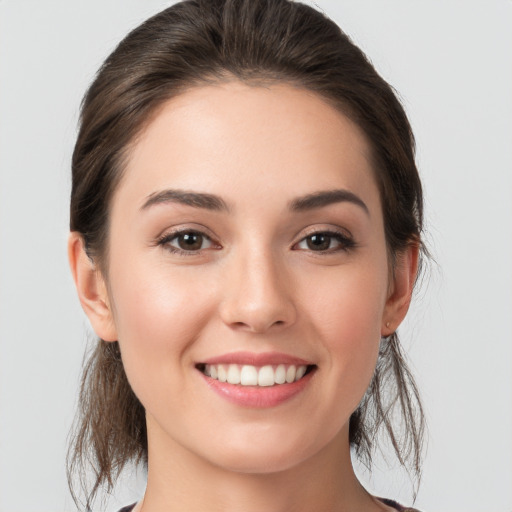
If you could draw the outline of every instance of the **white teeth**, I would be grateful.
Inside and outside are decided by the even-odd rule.
[[[217,379],[221,382],[226,382],[227,380],[227,374],[225,369],[224,366],[220,365],[219,365],[217,369],[217,373],[218,375]]]
[[[240,370],[237,364],[230,364],[228,369],[227,376],[227,382],[231,384],[240,384]]]
[[[285,366],[282,364],[276,368],[275,375],[275,383],[278,384],[284,384],[286,381],[286,370]]]
[[[299,366],[297,369],[296,373],[295,380],[296,381],[300,379],[305,375],[306,371],[306,367],[304,366]]]
[[[262,367],[258,367],[251,365],[245,365],[241,366],[236,364],[222,365],[208,365],[204,367],[203,373],[208,376],[221,382],[227,382],[235,385],[268,387],[278,384],[292,383],[301,379],[306,374],[307,366],[303,365],[300,366],[280,364],[275,367],[271,365],[266,365]]]
[[[292,365],[287,369],[286,374],[286,381],[287,383],[291,383],[295,381],[296,371],[296,367],[293,365]]]
[[[269,366],[264,366],[259,370],[258,375],[258,386],[270,386],[274,385],[275,381],[274,376],[274,371],[271,365],[267,365]]]
[[[240,383],[243,385],[258,385],[258,374],[257,369],[253,366],[247,365],[243,365],[241,372],[241,376]]]

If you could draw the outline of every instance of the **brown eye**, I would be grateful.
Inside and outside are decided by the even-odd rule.
[[[333,253],[338,251],[349,250],[355,246],[354,240],[339,232],[328,232],[319,232],[311,234],[301,240],[296,246],[300,249],[316,252]]]
[[[184,250],[198,250],[202,248],[203,240],[203,234],[192,232],[184,233],[177,236],[176,240],[179,247]]]
[[[324,234],[315,234],[306,238],[306,242],[308,249],[315,251],[319,251],[328,250],[331,244],[332,238],[330,235]]]
[[[177,253],[183,253],[198,252],[204,249],[210,248],[213,244],[211,239],[203,233],[195,231],[182,231],[167,235],[159,241],[159,245],[162,245],[172,252]]]

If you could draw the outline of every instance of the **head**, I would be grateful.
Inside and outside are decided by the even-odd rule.
[[[403,273],[404,259],[414,260],[406,274],[414,279],[418,254],[422,248],[422,190],[414,160],[414,140],[406,115],[389,85],[377,74],[364,55],[334,23],[310,7],[282,0],[182,1],[150,19],[127,36],[105,62],[83,100],[80,130],[72,161],[71,231],[75,234],[72,259],[86,258],[105,286],[106,310],[115,310],[115,270],[111,264],[118,251],[113,231],[123,195],[132,182],[134,162],[150,152],[147,139],[168,123],[180,122],[180,107],[199,106],[206,96],[217,98],[217,116],[222,116],[222,105],[229,114],[229,95],[237,92],[248,107],[247,133],[264,120],[258,118],[259,106],[293,111],[294,100],[302,105],[302,111],[325,111],[325,117],[333,116],[335,131],[351,133],[351,138],[340,140],[341,147],[359,147],[367,165],[368,190],[375,190],[373,204],[377,205],[382,233],[382,258],[391,295],[396,274]],[[117,341],[119,329],[112,323],[99,329],[103,334],[85,367],[81,395],[82,414],[70,458],[71,466],[92,456],[97,472],[93,493],[104,481],[110,486],[121,468],[130,460],[146,462],[148,453],[145,409],[130,386],[122,359],[130,350]],[[377,432],[382,431],[389,436],[401,463],[419,472],[423,420],[416,388],[403,359],[395,330],[406,311],[411,294],[405,293],[395,315],[380,334],[390,335],[371,353],[369,385],[353,406],[347,426],[350,443],[361,458],[369,463]],[[398,437],[392,420],[398,407],[404,432]],[[281,183],[290,177],[280,176],[277,166],[265,181]],[[295,313],[280,311],[281,330]],[[201,182],[209,182],[206,173]],[[184,188],[190,189],[185,177]]]

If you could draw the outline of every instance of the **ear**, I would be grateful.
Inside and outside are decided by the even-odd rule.
[[[419,252],[419,247],[417,243],[412,243],[404,250],[397,254],[390,286],[390,291],[386,303],[384,311],[381,332],[382,336],[387,336],[395,332],[398,327],[405,317],[410,305],[413,290],[418,270]]]
[[[68,242],[68,256],[72,274],[83,310],[87,315],[92,326],[97,335],[105,341],[117,341],[117,334],[111,308],[108,297],[106,284],[100,271],[86,253],[83,239],[80,233],[71,231]]]

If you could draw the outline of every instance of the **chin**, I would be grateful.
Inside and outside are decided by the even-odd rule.
[[[234,453],[227,457],[223,457],[216,465],[234,473],[249,474],[258,474],[262,475],[278,473],[285,471],[297,466],[304,461],[304,457],[296,453],[271,453],[260,450],[256,453],[252,450],[247,450]]]
[[[243,439],[232,436],[230,440],[221,442],[217,445],[219,449],[210,451],[210,462],[217,466],[233,472],[247,474],[259,474],[263,475],[286,471],[298,466],[322,451],[330,444],[331,439],[327,438],[323,444],[321,438],[316,437],[312,443],[312,436],[308,435],[298,436],[290,436],[289,432],[285,435],[279,435],[274,431],[271,436],[269,432],[261,432],[257,435]]]

